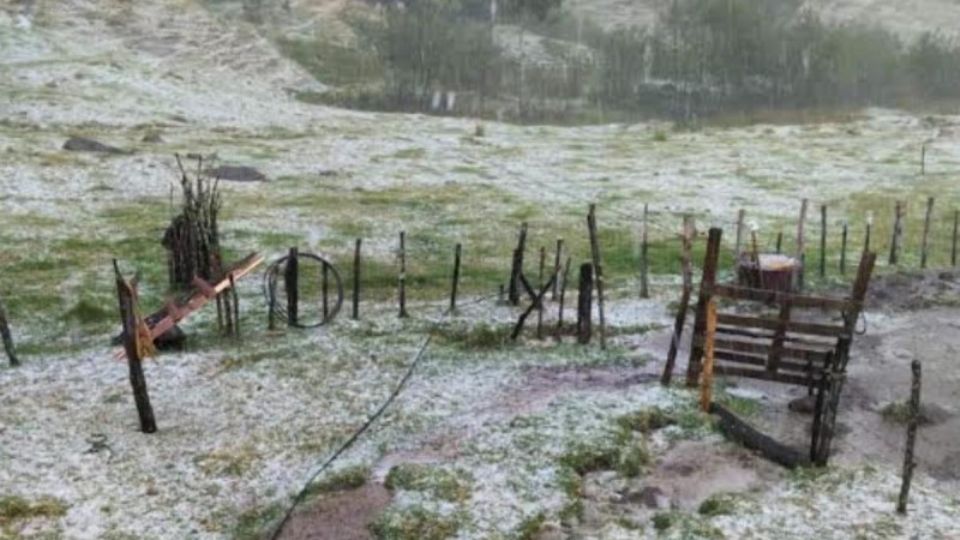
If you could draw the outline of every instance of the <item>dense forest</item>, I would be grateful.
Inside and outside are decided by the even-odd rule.
[[[483,115],[496,113],[515,119],[571,119],[592,111],[663,116],[685,123],[719,112],[757,109],[842,108],[873,105],[898,106],[960,98],[960,46],[945,37],[928,33],[908,43],[883,28],[854,24],[830,26],[796,0],[673,0],[650,28],[603,29],[562,9],[561,0],[419,0],[377,5],[377,12],[351,17],[350,22],[359,40],[345,69],[364,73],[321,99],[367,109],[438,111]],[[300,59],[327,54],[302,43],[287,43]]]

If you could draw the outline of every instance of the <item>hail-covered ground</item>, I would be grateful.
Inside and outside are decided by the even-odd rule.
[[[416,115],[359,113],[300,103],[293,91],[322,89],[254,30],[188,1],[139,3],[75,1],[0,4],[0,284],[23,366],[0,368],[0,537],[129,538],[250,538],[271,530],[319,463],[341,446],[392,393],[427,338],[432,339],[404,390],[378,421],[313,484],[310,496],[285,529],[291,537],[323,530],[333,538],[367,533],[386,538],[901,537],[948,538],[960,535],[959,455],[948,448],[958,422],[953,408],[927,434],[947,449],[921,457],[908,516],[895,515],[900,426],[885,425],[877,410],[907,391],[860,399],[834,467],[824,471],[787,473],[723,439],[697,409],[692,391],[657,384],[672,322],[680,214],[695,214],[701,232],[711,225],[729,227],[739,208],[757,222],[765,246],[783,229],[790,239],[801,199],[810,198],[812,231],[818,204],[829,204],[831,227],[847,219],[859,243],[869,211],[879,238],[887,233],[894,199],[909,201],[908,242],[920,237],[918,218],[927,196],[937,196],[933,264],[945,265],[960,162],[960,117],[874,109],[807,123],[676,131],[659,122],[578,127],[523,126]],[[189,349],[147,361],[145,369],[159,432],[140,434],[124,362],[116,361],[109,339],[117,331],[112,258],[130,275],[140,270],[144,310],[161,307],[166,287],[166,259],[160,240],[179,199],[175,154],[200,154],[223,164],[256,166],[268,182],[224,183],[223,243],[231,259],[256,250],[273,259],[290,246],[326,254],[348,275],[354,238],[363,238],[365,287],[359,322],[342,315],[323,329],[267,331],[260,271],[241,281],[242,339],[219,339],[211,308],[185,321]],[[564,238],[576,269],[588,256],[584,217],[588,203],[597,203],[609,290],[607,350],[553,338],[559,302],[547,303],[544,340],[534,336],[535,315],[517,343],[507,337],[519,312],[493,295],[506,277],[518,225],[530,223],[527,275],[536,276],[537,250]],[[917,328],[912,311],[870,312],[878,338],[855,352],[864,386],[884,387],[883,369],[905,370],[918,333],[950,328],[950,305]],[[787,398],[775,391],[729,381],[718,397],[759,422]],[[651,205],[653,298],[637,300],[637,236],[642,205]],[[394,296],[397,233],[408,235],[410,319],[398,319]],[[453,316],[443,317],[453,246],[465,246],[461,306]],[[117,154],[67,152],[61,146],[70,136],[90,137],[125,151]],[[937,396],[956,395],[957,380],[947,375],[932,383]],[[857,449],[856,440],[868,431],[892,448]],[[574,292],[566,298],[565,322],[573,320]],[[802,428],[810,418],[792,414],[784,420]],[[926,146],[926,171],[919,174],[922,146]],[[824,285],[847,282],[833,274]]]

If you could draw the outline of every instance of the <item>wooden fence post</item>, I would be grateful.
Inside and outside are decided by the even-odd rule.
[[[682,245],[682,273],[683,285],[680,303],[675,321],[674,329],[663,373],[661,379],[661,384],[668,387],[671,382],[675,363],[684,326],[692,292],[692,281],[691,248],[693,232],[693,221],[691,216],[684,216],[683,222]]]
[[[776,240],[776,253],[781,255],[782,251],[783,231],[779,231]]]
[[[355,242],[355,248],[353,270],[352,313],[352,318],[355,320],[359,320],[360,283],[360,278],[361,272],[360,268],[361,262],[361,255],[362,239],[358,237]]]
[[[745,209],[740,209],[738,212],[736,224],[735,249],[735,255],[738,260],[742,251],[742,240],[744,224],[745,213]]]
[[[285,287],[287,298],[287,321],[289,326],[295,326],[298,321],[298,247],[290,247],[285,270]]]
[[[920,414],[921,372],[921,364],[919,360],[913,360],[911,365],[912,373],[912,379],[911,396],[909,405],[910,415],[907,431],[907,436],[905,453],[902,476],[902,483],[897,506],[897,512],[906,515],[909,492],[913,474],[916,464],[914,460],[914,450]]]
[[[236,339],[241,337],[241,333],[239,317],[239,296],[237,290],[234,276],[230,273],[229,277],[231,294],[233,306],[233,335]]]
[[[928,260],[929,236],[931,224],[933,209],[935,201],[935,197],[929,197],[927,201],[922,241],[921,254],[921,269],[926,269]]]
[[[591,204],[589,208],[588,217],[588,229],[590,240],[593,267],[595,278],[595,283],[597,290],[597,299],[600,333],[601,348],[606,350],[606,335],[604,305],[604,284],[603,271],[599,246],[596,218],[596,208],[595,204]]]
[[[705,330],[707,304],[712,296],[713,287],[715,283],[719,259],[720,246],[722,238],[722,228],[710,228],[699,296],[696,311],[696,315],[692,337],[692,342],[688,365],[686,385],[691,388],[697,386],[701,360],[703,353],[703,347],[697,343],[698,337],[702,336]]]
[[[538,278],[537,290],[543,288],[544,284],[544,277],[546,257],[546,252],[545,247],[541,246],[540,250]],[[542,331],[544,307],[542,303],[537,306],[537,322],[536,333],[537,339],[542,339],[543,337]],[[556,283],[557,279],[554,279],[554,283]]]
[[[827,219],[827,206],[823,203],[821,206],[821,221],[820,256],[820,263],[819,272],[820,278],[824,278],[826,274],[826,253],[827,231],[828,222]]]
[[[648,204],[644,204],[642,222],[642,227],[640,253],[640,297],[644,299],[649,298],[649,243],[648,228],[649,224],[648,217]]]
[[[523,264],[526,241],[528,226],[525,221],[521,226],[518,238],[517,246],[514,251],[510,279],[508,285],[508,300],[513,305],[519,305],[520,297],[520,276],[523,271]]]
[[[846,258],[848,238],[848,222],[844,219],[842,226],[841,248],[840,263],[840,271],[843,276],[846,272]]]
[[[138,334],[139,322],[137,316],[135,293],[131,285],[127,283],[121,275],[117,261],[113,259],[120,315],[123,328],[122,337],[128,365],[130,381],[138,413],[142,433],[153,433],[157,431],[155,419],[149,397],[138,344]]]
[[[800,263],[797,275],[797,283],[798,289],[803,290],[803,279],[805,271],[805,259],[804,255],[805,247],[805,238],[804,231],[807,212],[809,201],[805,197],[802,201],[797,227],[796,260]]]
[[[579,288],[577,314],[577,329],[578,343],[583,344],[589,344],[592,334],[592,303],[593,281],[593,266],[589,263],[583,263],[580,268]]]
[[[455,249],[454,267],[452,281],[450,303],[450,313],[454,312],[456,309],[458,287],[460,276],[460,271],[462,247],[461,243],[457,243]]]
[[[2,336],[3,345],[11,367],[15,367],[20,365],[20,361],[16,355],[15,348],[11,332],[9,328],[7,312],[4,303],[0,299],[0,336]]]
[[[871,237],[873,222],[873,211],[867,211],[866,218],[866,223],[863,253],[871,252]]]
[[[405,239],[405,231],[400,231],[399,236],[399,255],[400,270],[398,284],[399,317],[404,318],[409,317],[406,308],[406,262]]]
[[[558,239],[556,243],[556,248],[554,266],[554,273],[559,274],[561,270],[562,255],[564,239]],[[559,279],[555,279],[551,293],[551,298],[553,301],[557,301],[559,288]]]
[[[896,201],[895,206],[895,216],[894,225],[892,233],[890,253],[888,261],[890,265],[898,264],[899,249],[899,245],[902,229],[902,201]]]
[[[571,262],[571,257],[567,256],[564,267],[559,299],[557,330],[557,336],[559,339],[563,326],[565,294],[567,287]]]
[[[955,210],[954,214],[953,231],[952,237],[951,258],[951,266],[956,266],[957,264],[958,231],[960,228],[960,210]]]
[[[716,330],[716,303],[713,298],[707,303],[706,312],[706,324],[704,340],[704,352],[703,365],[701,370],[700,393],[700,404],[702,412],[709,413],[712,400],[712,395],[714,364],[714,342]]]

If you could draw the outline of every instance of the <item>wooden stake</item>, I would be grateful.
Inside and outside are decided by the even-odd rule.
[[[735,254],[738,260],[742,251],[742,240],[744,224],[745,212],[744,208],[738,211],[736,226],[735,249]]]
[[[122,278],[116,258],[113,262],[115,274],[119,308],[123,330],[123,340],[129,371],[129,377],[138,413],[142,433],[153,433],[157,431],[157,427],[148,392],[139,349],[137,345],[139,322],[137,316],[135,293],[134,289]]]
[[[644,204],[642,223],[642,230],[640,256],[640,274],[641,284],[640,297],[645,299],[649,297],[649,262],[648,253],[649,249],[648,236],[648,204]]]
[[[561,269],[561,259],[563,248],[563,239],[558,239],[556,243],[556,248],[554,266],[554,273],[560,274]],[[553,286],[551,299],[555,302],[558,298],[559,280],[555,280]]]
[[[687,386],[692,388],[697,386],[701,360],[703,353],[703,347],[697,344],[697,337],[703,335],[706,325],[706,306],[712,296],[712,290],[715,283],[719,259],[720,246],[722,237],[722,228],[710,228],[702,276],[700,292],[698,300],[690,355],[688,361],[687,378],[686,382]]]
[[[577,312],[577,329],[578,343],[583,344],[588,344],[592,336],[592,303],[593,281],[593,266],[589,263],[583,263],[580,268],[579,290]]]
[[[546,255],[545,247],[541,246],[540,251],[539,265],[538,282],[537,288],[539,289],[543,287]],[[542,339],[543,337],[542,331],[544,307],[541,303],[537,308],[537,324],[536,333],[537,339]],[[556,278],[553,283],[556,283]]]
[[[526,241],[528,226],[525,221],[521,226],[518,238],[517,246],[514,251],[510,280],[508,284],[508,296],[509,302],[513,305],[519,305],[520,297],[520,276],[523,271],[523,263]]]
[[[779,231],[777,236],[776,243],[776,253],[781,255],[782,251],[783,231]]]
[[[400,268],[398,289],[399,303],[399,317],[402,318],[409,317],[406,308],[406,263],[405,240],[405,231],[400,231],[399,236],[399,258]]]
[[[353,283],[352,306],[352,317],[355,321],[359,319],[360,284],[360,273],[362,238],[357,238],[355,242],[355,247],[353,271]]]
[[[935,201],[935,197],[928,197],[924,225],[922,240],[921,255],[921,269],[926,269],[928,260],[929,235],[931,224],[933,209]]]
[[[820,256],[820,263],[819,272],[820,278],[824,278],[826,273],[826,252],[827,230],[827,205],[821,205],[821,221]]]
[[[233,336],[236,338],[240,338],[241,334],[239,318],[239,298],[234,277],[231,273],[229,276],[231,294],[233,306]]]
[[[275,285],[270,287],[269,288],[268,293],[269,297],[268,302],[268,330],[273,331],[276,329],[276,290]]]
[[[661,384],[665,386],[670,385],[681,338],[686,318],[692,292],[692,275],[691,250],[693,231],[693,219],[689,216],[684,216],[683,222],[682,243],[682,257],[681,261],[682,269],[683,286],[680,303],[675,321],[674,329],[663,373],[661,379]]]
[[[593,263],[597,293],[597,300],[600,330],[601,349],[606,349],[606,336],[604,306],[604,281],[597,230],[596,217],[596,209],[595,204],[591,204],[589,208],[588,217],[588,228],[590,239],[592,259]]]
[[[842,225],[841,249],[840,262],[840,271],[843,276],[846,272],[846,256],[848,240],[848,224],[845,220]]]
[[[11,332],[9,328],[7,312],[4,303],[0,299],[0,336],[2,336],[3,345],[11,367],[15,367],[20,365],[19,359],[17,358]]]
[[[919,360],[913,360],[911,365],[912,373],[912,379],[911,396],[909,405],[910,411],[910,417],[907,430],[907,436],[902,477],[902,484],[897,506],[897,513],[906,514],[908,499],[913,472],[916,466],[914,458],[914,450],[920,414],[921,374],[921,364]]]
[[[461,244],[457,242],[455,249],[454,267],[452,281],[450,303],[450,313],[454,312],[456,309],[458,287],[460,276],[460,272],[462,248]]]
[[[891,245],[889,257],[889,264],[892,265],[898,264],[899,245],[902,229],[901,221],[903,213],[903,203],[900,201],[896,201],[895,206],[895,219],[892,234]]]
[[[805,244],[804,229],[808,206],[808,200],[803,198],[801,205],[797,228],[797,232],[796,259],[800,265],[797,276],[797,281],[798,289],[803,290],[803,275],[805,262],[804,257]]]
[[[290,247],[285,270],[285,286],[287,298],[287,321],[289,326],[295,326],[298,321],[298,247]]]
[[[958,238],[958,230],[960,230],[960,210],[955,210],[954,216],[952,240],[951,257],[951,266],[957,266]]]
[[[571,262],[571,257],[568,256],[565,262],[560,290],[558,313],[557,336],[559,339],[563,326],[564,306],[565,298],[565,294],[568,282]]]
[[[712,299],[707,303],[706,312],[706,321],[703,364],[701,372],[700,393],[700,405],[703,412],[709,413],[712,400],[712,395],[714,364],[714,341],[716,330],[716,301]]]

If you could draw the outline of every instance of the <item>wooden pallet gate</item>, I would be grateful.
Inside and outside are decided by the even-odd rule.
[[[873,252],[864,253],[849,298],[835,298],[798,294],[716,283],[722,231],[718,227],[710,230],[694,324],[693,338],[688,365],[687,386],[696,386],[703,370],[702,360],[706,348],[712,348],[712,374],[750,378],[806,387],[816,398],[809,459],[820,466],[827,462],[851,346],[876,258]],[[720,311],[728,305],[743,306],[752,302],[755,307],[773,307],[778,311],[775,317]],[[713,331],[707,333],[709,308],[712,304],[718,306]],[[829,312],[839,315],[840,323],[835,323]]]

